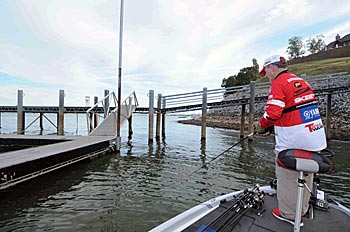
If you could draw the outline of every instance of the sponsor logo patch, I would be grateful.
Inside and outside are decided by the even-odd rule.
[[[300,109],[299,112],[303,123],[307,123],[312,121],[317,120],[321,118],[320,115],[319,109],[318,109],[317,105],[311,105],[311,106]]]
[[[312,123],[305,125],[305,128],[308,128],[309,132],[311,133],[318,130],[322,129],[324,127],[322,123]]]
[[[295,103],[299,103],[313,99],[315,96],[315,94],[310,94],[308,95],[307,95],[300,97],[294,99]]]
[[[295,82],[294,85],[297,89],[298,88],[302,87],[302,84],[299,82]]]

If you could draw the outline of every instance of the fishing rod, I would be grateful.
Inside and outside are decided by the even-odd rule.
[[[218,155],[208,162],[204,164],[199,168],[192,173],[191,175],[195,173],[204,167],[212,162],[225,153],[230,150],[234,147],[241,143],[247,139],[255,133],[253,132],[251,133],[233,145]]]
[[[241,194],[236,197],[231,201],[221,201],[219,207],[222,207],[224,209],[223,213],[214,220],[201,231],[232,231],[235,226],[238,222],[249,209],[252,208],[259,210],[258,215],[260,215],[265,211],[261,209],[263,204],[264,204],[264,200],[262,199],[265,195],[264,191],[260,191],[258,183],[254,188],[250,189],[245,189]]]

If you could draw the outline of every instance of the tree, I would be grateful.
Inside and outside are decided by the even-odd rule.
[[[239,73],[236,75],[231,76],[227,78],[224,78],[222,82],[221,87],[225,87],[226,88],[236,86],[249,84],[251,80],[252,81],[258,80],[256,79],[260,77],[260,76],[258,72],[259,68],[259,66],[256,59],[254,58],[252,59],[253,65],[253,66],[240,69]]]
[[[257,68],[253,66],[251,67],[247,67],[240,70],[236,77],[236,85],[245,85],[250,83],[250,81],[255,81],[259,75],[256,69]]]
[[[227,78],[224,78],[222,81],[221,87],[225,87],[226,88],[234,86],[236,86],[236,75],[232,76],[231,76]]]
[[[311,36],[306,42],[306,46],[308,50],[311,54],[314,54],[320,51],[325,48],[326,45],[323,38],[325,37],[321,34],[319,36],[318,34],[315,38],[311,38]]]
[[[292,59],[297,58],[304,54],[305,52],[305,50],[303,50],[303,46],[302,37],[298,36],[295,36],[289,39],[289,45],[287,49],[287,53],[289,54],[289,59]]]

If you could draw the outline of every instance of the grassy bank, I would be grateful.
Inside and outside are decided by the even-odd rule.
[[[310,75],[314,75],[325,74],[343,72],[350,72],[350,57],[346,57],[344,58],[340,58],[328,59],[316,61],[301,63],[288,66],[289,70],[297,75],[305,74]]]
[[[323,60],[315,61],[300,63],[288,66],[289,71],[297,75],[306,74],[309,76],[312,75],[329,74],[343,72],[350,72],[350,55],[349,57],[341,58],[325,59]],[[259,82],[264,82],[268,81],[267,78],[263,77],[256,81]]]

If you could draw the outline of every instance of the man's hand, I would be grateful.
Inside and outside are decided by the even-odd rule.
[[[255,124],[254,122],[254,132],[263,136],[268,136],[273,133],[274,129],[274,126],[268,127],[269,128],[264,128],[258,123],[260,122],[256,122]]]
[[[254,125],[254,132],[258,134],[264,134],[266,133],[266,129],[261,126],[259,122],[255,122]]]

